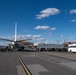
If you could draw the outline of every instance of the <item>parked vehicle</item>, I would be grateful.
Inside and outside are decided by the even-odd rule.
[[[76,52],[76,44],[69,44],[68,47],[68,51],[71,52]]]

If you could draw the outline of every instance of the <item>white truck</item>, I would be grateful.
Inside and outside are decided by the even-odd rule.
[[[76,52],[76,44],[68,44],[68,51],[71,52]]]

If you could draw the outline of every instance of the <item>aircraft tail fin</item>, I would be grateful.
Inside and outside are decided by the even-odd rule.
[[[17,39],[17,22],[15,22],[15,37],[14,41],[18,40]]]

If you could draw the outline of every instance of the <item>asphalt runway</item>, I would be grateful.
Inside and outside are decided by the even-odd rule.
[[[0,52],[0,75],[27,75],[24,70],[23,67],[20,62],[18,58],[17,59],[17,55],[18,55],[29,70],[30,71],[32,75],[76,75],[76,60],[73,60],[72,58],[76,56],[76,54],[65,53],[61,53],[47,52],[30,52],[26,51],[28,52]],[[65,58],[66,56],[69,57],[70,54],[71,60],[70,58]],[[64,57],[61,56],[63,55]]]
[[[17,57],[16,59],[15,53],[4,52],[0,52],[0,75],[17,75],[17,71],[16,66],[19,65],[21,64],[19,63]]]

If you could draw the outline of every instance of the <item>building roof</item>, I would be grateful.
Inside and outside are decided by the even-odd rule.
[[[64,48],[64,44],[41,44],[36,47],[38,48]]]

